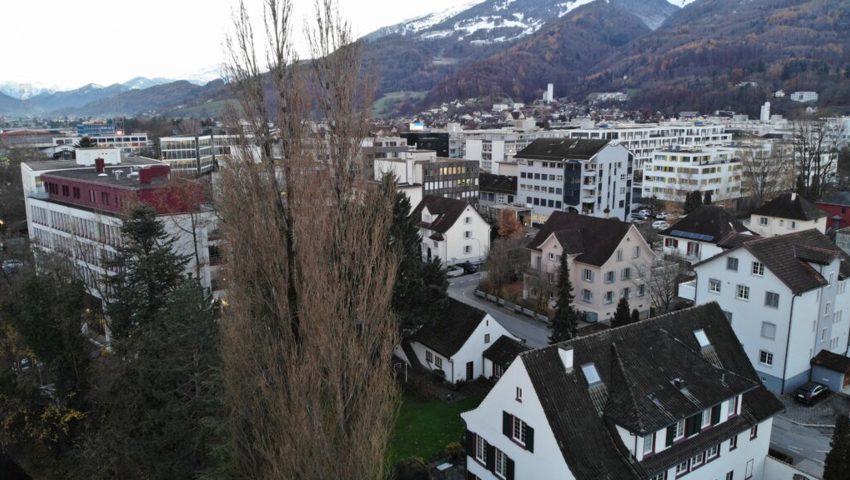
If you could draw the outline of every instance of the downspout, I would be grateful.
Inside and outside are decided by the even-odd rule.
[[[785,393],[785,388],[787,369],[787,365],[789,354],[790,343],[791,333],[791,327],[793,316],[795,301],[799,295],[792,295],[792,302],[789,316],[788,329],[786,337],[786,348],[784,357],[783,368],[782,382],[780,391],[780,395]]]

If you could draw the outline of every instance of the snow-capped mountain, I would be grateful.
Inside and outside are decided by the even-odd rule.
[[[25,100],[41,94],[49,94],[55,92],[57,88],[48,87],[40,84],[30,83],[22,83],[10,81],[0,83],[0,92],[10,97],[20,100]]]
[[[121,84],[129,90],[139,90],[144,89],[155,86],[173,82],[174,80],[162,78],[152,78],[154,79],[139,76]]]
[[[366,39],[376,39],[385,36],[399,34],[404,36],[415,34],[428,29],[486,0],[471,0],[441,11],[420,16],[409,19],[401,23],[381,28],[365,36]]]

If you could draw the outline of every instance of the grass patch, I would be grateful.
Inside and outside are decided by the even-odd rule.
[[[424,401],[405,395],[396,424],[390,451],[390,461],[392,466],[401,459],[412,456],[422,457],[426,461],[442,454],[447,444],[451,442],[462,442],[463,430],[463,424],[459,414],[476,408],[480,404],[481,398],[467,398],[450,404],[439,401]]]

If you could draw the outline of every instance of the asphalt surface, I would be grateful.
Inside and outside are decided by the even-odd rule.
[[[784,418],[780,414],[774,417],[770,444],[771,448],[794,457],[794,467],[817,478],[821,478],[823,474],[824,462],[826,455],[830,449],[830,442],[833,429],[807,427],[799,426]]]
[[[450,297],[462,302],[480,309],[488,313],[512,334],[526,341],[528,345],[537,348],[548,345],[549,328],[545,323],[522,315],[518,315],[495,304],[476,296],[474,292],[481,280],[481,272],[450,279],[448,293]]]

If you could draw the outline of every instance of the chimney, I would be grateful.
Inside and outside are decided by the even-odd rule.
[[[571,347],[558,347],[559,355],[562,362],[566,371],[571,371],[574,367],[574,349]]]
[[[105,159],[103,158],[96,158],[95,160],[96,172],[99,173],[103,173],[105,168]]]

